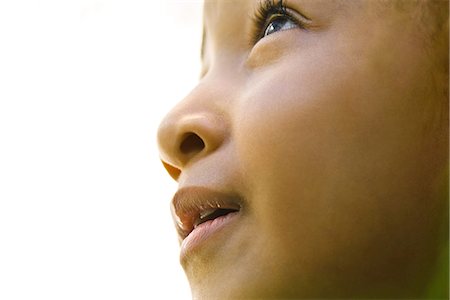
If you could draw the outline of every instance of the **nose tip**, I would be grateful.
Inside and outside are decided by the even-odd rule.
[[[161,158],[166,169],[171,176],[176,180],[184,169],[188,164],[212,153],[224,143],[227,133],[227,127],[222,117],[209,113],[200,113],[193,115],[181,116],[177,114],[167,116],[161,124],[158,130],[158,142]]]

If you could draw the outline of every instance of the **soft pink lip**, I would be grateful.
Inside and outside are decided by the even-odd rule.
[[[239,212],[234,212],[206,222],[201,224],[194,229],[182,242],[180,255],[182,260],[187,257],[194,252],[211,238],[218,235],[219,233],[233,222],[239,217]]]
[[[182,252],[190,251],[233,220],[239,215],[238,211],[201,224],[194,229],[194,224],[202,211],[212,208],[230,208],[240,210],[242,207],[242,201],[240,197],[234,194],[226,193],[215,191],[205,187],[192,186],[179,189],[173,197],[171,207],[180,239],[183,240],[182,245]]]

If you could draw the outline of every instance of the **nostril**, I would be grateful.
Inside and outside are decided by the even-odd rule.
[[[182,153],[186,155],[188,154],[201,152],[205,147],[205,143],[204,142],[197,134],[193,133],[188,133],[184,138],[180,146],[180,149]]]
[[[163,165],[169,174],[174,180],[178,180],[179,177],[181,173],[181,170],[163,161],[162,160]]]

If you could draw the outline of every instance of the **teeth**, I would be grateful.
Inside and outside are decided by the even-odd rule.
[[[200,220],[201,220],[215,212],[218,209],[216,208],[212,208],[208,209],[200,213]]]

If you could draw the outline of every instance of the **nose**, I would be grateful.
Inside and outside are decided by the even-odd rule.
[[[164,166],[172,178],[177,180],[184,169],[190,164],[201,159],[206,157],[211,154],[223,144],[227,136],[228,127],[222,113],[206,109],[197,110],[189,105],[187,101],[182,107],[178,107],[168,114],[161,123],[158,130],[158,143],[161,159]]]

